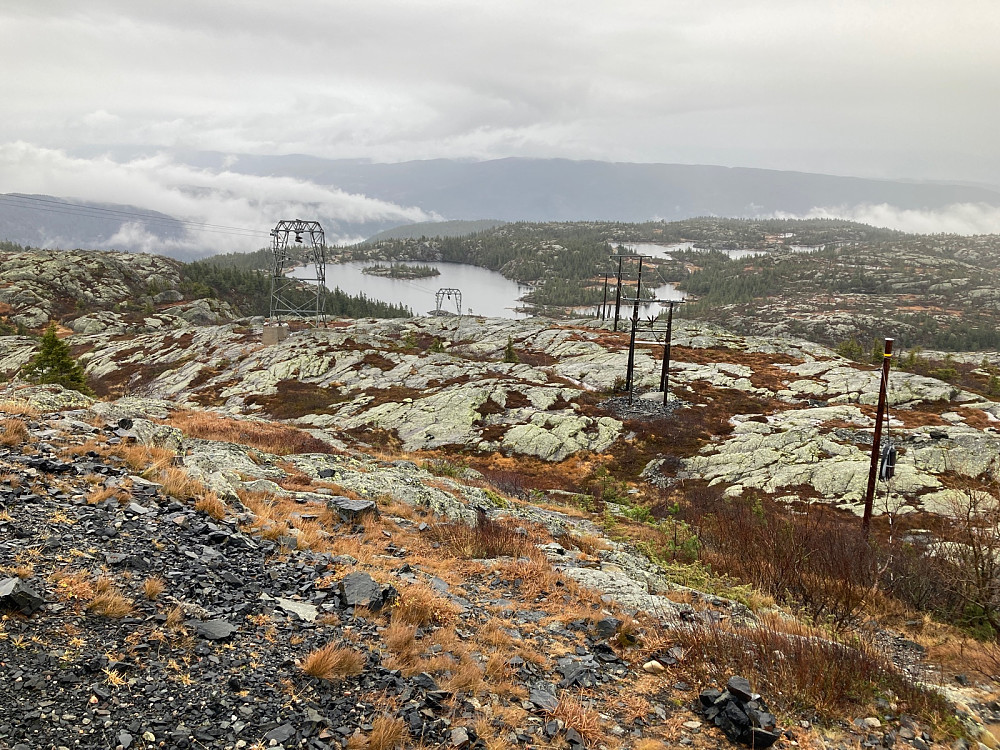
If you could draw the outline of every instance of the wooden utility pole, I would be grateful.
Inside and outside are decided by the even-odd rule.
[[[627,368],[626,387],[629,393],[629,404],[632,402],[634,360],[636,332],[638,325],[641,286],[642,266],[642,258],[640,255],[636,291],[636,296],[633,305],[633,311],[631,323],[631,330],[629,351]]]
[[[665,334],[663,360],[661,370],[660,388],[663,392],[663,405],[666,406],[668,401],[669,369],[670,365],[672,326],[672,320],[675,302],[671,300],[669,303],[667,325]]]
[[[616,290],[614,326],[613,330],[618,332],[618,325],[620,317],[621,289],[623,256],[618,256],[618,264]]]
[[[884,350],[880,384],[879,396],[872,448],[869,475],[865,498],[865,505],[862,523],[862,530],[865,537],[869,536],[873,509],[874,495],[877,478],[880,453],[880,444],[883,420],[886,409],[887,389],[894,339],[886,338],[884,344]]]
[[[609,276],[609,272],[606,270],[604,282],[603,298],[599,316],[598,316],[601,321],[606,320],[608,287]]]

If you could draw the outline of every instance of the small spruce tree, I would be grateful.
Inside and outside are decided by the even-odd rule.
[[[512,337],[508,335],[508,340],[504,352],[503,361],[506,363],[517,363],[520,361],[517,353],[514,348]]]
[[[90,395],[92,391],[87,384],[85,374],[80,364],[73,359],[68,345],[56,336],[56,325],[52,321],[41,338],[41,347],[32,359],[22,368],[21,375],[25,379],[38,384],[57,384]]]

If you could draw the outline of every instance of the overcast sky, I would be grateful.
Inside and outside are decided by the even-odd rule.
[[[716,164],[882,177],[1000,182],[1000,117],[1000,3],[995,0],[440,0],[87,0],[36,0],[0,4],[0,192],[19,190],[68,194],[58,189],[66,171],[82,179],[86,164],[59,161],[65,150],[84,145],[136,144],[243,153],[294,153],[391,161],[440,157],[486,158],[522,156]]]

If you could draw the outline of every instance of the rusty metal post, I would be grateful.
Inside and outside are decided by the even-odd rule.
[[[666,406],[668,401],[669,369],[670,365],[672,326],[672,319],[674,308],[674,301],[669,301],[667,326],[665,334],[663,362],[661,371],[660,388],[663,392],[663,405]]]
[[[615,310],[614,326],[613,330],[617,332],[620,318],[621,287],[622,279],[622,269],[623,257],[619,255],[618,262],[617,280],[616,287]]]
[[[865,498],[865,505],[862,526],[863,535],[867,538],[870,533],[875,487],[878,474],[878,467],[880,452],[880,442],[887,397],[887,386],[892,354],[894,339],[886,338],[884,344],[884,351],[877,411],[874,433],[869,474]]]

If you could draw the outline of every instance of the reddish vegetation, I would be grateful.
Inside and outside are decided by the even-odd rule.
[[[360,364],[364,365],[374,367],[384,372],[391,370],[397,365],[381,354],[375,351],[368,351],[362,359]]]
[[[372,398],[368,405],[369,408],[381,405],[387,403],[400,403],[407,399],[417,399],[424,395],[423,391],[403,386],[394,386],[387,389],[370,389],[364,393]]]
[[[251,396],[247,398],[247,404],[262,406],[265,412],[277,419],[294,419],[309,414],[327,414],[334,413],[333,405],[349,400],[337,388],[320,386],[295,380],[282,380],[277,385],[276,394]]]

